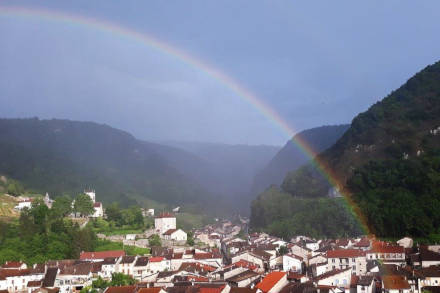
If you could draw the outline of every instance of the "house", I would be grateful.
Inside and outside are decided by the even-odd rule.
[[[244,260],[255,264],[262,268],[268,269],[270,267],[269,262],[271,258],[273,258],[274,257],[270,254],[263,251],[252,251],[248,250],[250,251],[244,251],[232,257],[232,263],[235,263],[241,260]]]
[[[399,246],[381,242],[373,244],[372,250],[366,251],[366,256],[367,260],[379,260],[386,264],[394,264],[403,265],[406,263],[405,256],[405,250],[403,246]]]
[[[314,281],[317,285],[334,286],[341,288],[349,289],[350,287],[352,271],[351,267],[346,269],[336,269],[325,273],[315,278]]]
[[[143,256],[141,257],[137,257],[136,261],[132,269],[132,276],[137,280],[142,282],[145,276],[146,277],[148,274],[148,265],[149,261],[148,257]]]
[[[79,263],[79,264],[68,266],[62,267],[56,277],[55,282],[55,287],[60,288],[60,293],[66,293],[75,291],[79,291],[83,288],[92,284],[92,263]]]
[[[10,261],[6,261],[1,267],[2,270],[6,269],[23,270],[27,269],[28,268],[26,264],[22,262]]]
[[[367,272],[367,267],[366,254],[364,251],[357,249],[338,249],[336,250],[331,250],[327,252],[327,261],[328,265],[327,267],[327,271],[338,269],[343,269],[352,268],[356,275],[365,275]]]
[[[310,253],[311,255],[311,250],[307,248],[305,248],[297,244],[289,244],[288,247],[291,253],[300,256],[304,258],[302,259],[307,259]]]
[[[24,208],[31,209],[32,205],[32,199],[24,199],[20,201],[19,201],[18,205],[14,207],[14,209],[19,210],[20,210],[20,211],[24,209]]]
[[[318,249],[319,249],[319,242],[314,240],[310,240],[308,239],[304,241],[305,243],[306,248],[307,248],[312,251],[314,251]]]
[[[359,293],[375,293],[376,291],[375,280],[373,276],[362,276],[360,277],[352,276],[352,280],[355,279],[355,281],[352,285],[356,286],[356,292]]]
[[[282,256],[282,261],[283,271],[291,271],[300,273],[302,272],[302,268],[303,258],[299,256],[292,254],[287,254]]]
[[[354,244],[354,248],[359,249],[365,251],[370,250],[371,248],[371,242],[368,238],[364,237],[366,238],[361,238],[358,242]]]
[[[133,268],[135,263],[137,259],[137,256],[123,256],[119,262],[118,263],[116,268],[118,273],[124,273],[122,274],[133,276]]]
[[[92,215],[89,217],[96,218],[100,218],[104,216],[104,212],[102,203],[100,202],[95,202],[93,206],[94,207],[94,211]]]
[[[112,251],[89,252],[81,252],[80,255],[80,260],[96,262],[99,262],[104,261],[105,258],[119,258],[125,256],[125,251],[123,250],[114,250]]]
[[[41,280],[41,275],[37,274],[33,274],[30,269],[0,269],[0,290],[7,290],[10,292],[24,291],[27,290],[27,286],[28,282],[32,281]]]
[[[119,258],[113,257],[107,257],[102,261],[101,266],[101,271],[98,275],[102,276],[101,277],[101,278],[109,280],[111,279],[113,273],[116,273],[117,261],[118,263]]]
[[[408,282],[404,276],[398,275],[388,275],[382,277],[382,284],[383,292],[388,293],[410,293],[411,288]]]
[[[312,276],[316,277],[321,275],[327,272],[328,270],[328,265],[327,260],[326,262],[314,264],[310,266],[309,265],[309,270],[311,270],[311,272]]]
[[[181,241],[187,241],[187,233],[185,232],[181,229],[170,229],[168,230],[162,234],[164,238],[164,239],[168,240]]]
[[[327,263],[327,257],[324,256],[324,255],[318,254],[320,255],[315,255],[315,256],[308,259],[308,264],[309,266],[314,264],[323,263]]]
[[[231,287],[247,287],[257,280],[259,280],[261,276],[257,273],[253,271],[249,270],[246,270],[225,280],[229,285]]]
[[[421,246],[418,253],[411,255],[411,260],[414,266],[420,266],[423,268],[440,265],[440,253],[435,252],[430,250],[425,246]]]
[[[397,241],[397,243],[399,246],[403,246],[405,248],[412,248],[414,243],[412,238],[406,237],[403,238]]]
[[[281,291],[284,287],[288,285],[287,274],[286,272],[271,272],[263,278],[263,280],[254,287],[257,289],[257,292],[268,293],[277,293]]]
[[[162,213],[156,217],[155,218],[155,231],[159,233],[161,235],[165,232],[171,229],[176,229],[176,218],[173,214],[169,213]]]
[[[148,268],[148,272],[151,273],[161,272],[166,270],[170,270],[171,268],[171,264],[169,260],[168,260],[164,257],[151,257],[149,260]]]
[[[431,266],[433,267],[428,267],[419,269],[414,271],[414,274],[417,278],[418,288],[421,290],[423,287],[434,286],[440,287],[440,267],[438,266]]]

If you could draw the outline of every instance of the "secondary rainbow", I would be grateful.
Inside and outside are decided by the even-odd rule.
[[[4,16],[41,19],[48,21],[54,21],[95,30],[127,38],[141,43],[162,53],[170,56],[200,71],[209,76],[233,92],[239,97],[247,102],[259,112],[263,114],[267,119],[284,133],[287,139],[291,139],[309,158],[314,158],[319,171],[324,175],[332,186],[338,187],[342,185],[332,173],[331,169],[327,167],[324,163],[316,159],[316,152],[300,137],[294,137],[296,131],[283,120],[278,113],[260,99],[248,89],[242,86],[235,80],[219,70],[181,50],[177,49],[158,39],[150,34],[142,33],[132,29],[100,19],[91,18],[59,11],[36,8],[9,6],[0,6],[0,16]],[[365,232],[369,233],[367,223],[360,210],[351,199],[349,195],[343,194],[348,203],[353,209],[361,223]]]

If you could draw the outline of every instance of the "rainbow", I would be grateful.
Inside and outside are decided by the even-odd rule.
[[[279,114],[248,89],[242,86],[235,80],[221,71],[179,49],[175,48],[151,35],[139,32],[129,28],[103,20],[52,10],[13,6],[0,6],[0,16],[12,17],[33,18],[40,20],[52,21],[99,31],[122,37],[128,38],[134,41],[139,42],[162,53],[172,57],[185,64],[205,74],[227,88],[248,103],[284,133],[288,139],[292,140],[304,154],[313,159],[319,171],[328,181],[332,186],[337,187],[343,186],[332,171],[326,164],[317,157],[317,153],[299,136],[294,137],[297,131],[290,126]],[[370,234],[366,220],[360,211],[359,207],[355,204],[349,195],[344,192],[343,195],[349,205],[357,216],[365,233]]]

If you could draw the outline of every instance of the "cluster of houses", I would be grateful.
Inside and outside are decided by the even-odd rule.
[[[110,280],[115,272],[132,276],[137,282],[136,286],[110,287],[104,291],[108,293],[175,293],[279,293],[420,293],[425,291],[440,292],[440,245],[413,247],[412,239],[403,239],[397,243],[384,242],[368,238],[325,240],[316,240],[305,237],[297,237],[288,242],[266,234],[251,234],[247,239],[232,237],[220,238],[220,248],[199,249],[180,247],[152,247],[150,255],[138,256],[127,256],[124,251],[82,252],[79,259],[51,261],[30,267],[20,262],[6,262],[0,269],[0,290],[11,292],[78,292],[98,278]],[[163,214],[155,218],[158,220],[156,228],[164,232],[174,229],[171,215]]]
[[[84,193],[89,196],[92,201],[94,210],[92,214],[88,216],[91,218],[100,218],[104,217],[104,211],[103,206],[101,202],[96,202],[96,194],[94,190],[85,190]],[[29,197],[25,197],[21,196],[19,197],[18,198],[18,203],[15,207],[14,209],[20,211],[21,211],[26,208],[29,209],[32,207],[32,203],[34,199],[35,198]],[[47,192],[45,196],[43,199],[43,201],[48,208],[51,208],[54,201],[53,198],[52,200]],[[73,213],[72,212],[71,217],[75,217],[80,216]],[[72,210],[74,206],[74,200],[72,203]]]

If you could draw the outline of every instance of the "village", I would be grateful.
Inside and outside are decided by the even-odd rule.
[[[176,213],[180,212],[177,207],[171,212],[162,212],[156,215],[154,209],[143,210],[145,214],[154,217],[154,227],[141,235],[129,234],[108,239],[134,245],[152,248],[151,253],[144,255],[127,255],[124,250],[94,251],[83,251],[78,259],[53,260],[31,266],[19,261],[8,261],[0,267],[0,292],[88,292],[92,290],[110,293],[163,293],[167,292],[236,293],[276,293],[280,292],[311,293],[381,293],[407,293],[440,292],[440,245],[416,246],[411,238],[404,238],[395,243],[381,241],[371,237],[336,239],[314,239],[304,236],[298,236],[288,240],[282,239],[263,233],[246,234],[247,220],[241,217],[238,223],[219,219],[213,224],[191,231],[199,246],[187,245],[188,233],[177,228]],[[105,288],[92,288],[97,280],[110,281],[117,273],[129,276],[136,284],[124,286],[109,286]],[[85,191],[93,202],[94,211],[89,218],[106,217],[102,203],[95,201],[95,191]],[[162,246],[149,246],[149,239],[154,233],[162,238]],[[24,199],[17,206],[18,210],[30,207],[31,199]],[[43,201],[49,206],[53,202],[47,194]]]

